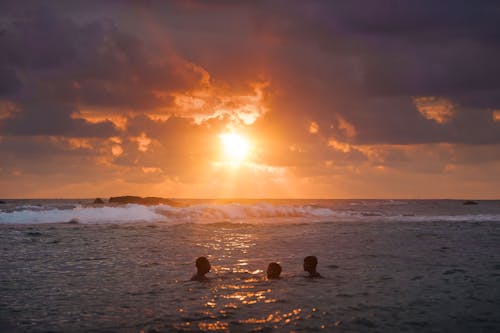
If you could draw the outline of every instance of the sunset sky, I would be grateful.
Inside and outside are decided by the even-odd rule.
[[[500,3],[496,1],[355,1],[223,1],[1,1],[0,6],[0,198],[103,197],[128,194],[185,198],[241,197],[262,198],[500,198]]]

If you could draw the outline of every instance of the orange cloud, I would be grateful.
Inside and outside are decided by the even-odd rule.
[[[431,96],[429,97],[414,97],[413,101],[419,112],[427,119],[432,120],[440,124],[444,124],[452,119],[454,115],[454,106],[451,101],[445,98],[439,97],[435,97]]]
[[[318,133],[319,129],[319,126],[317,122],[313,121],[310,124],[309,129],[309,133],[314,134]]]
[[[351,151],[351,145],[350,145],[347,143],[341,142],[336,140],[332,138],[328,142],[328,146],[331,147],[336,150],[345,153],[347,153]]]
[[[114,145],[112,145],[111,150],[113,156],[117,157],[123,154],[123,149],[120,145],[116,144]]]
[[[141,169],[143,173],[147,174],[156,173],[160,173],[163,171],[159,168],[155,167],[142,167]]]
[[[343,131],[346,136],[350,138],[355,137],[357,133],[355,128],[354,125],[349,122],[342,117],[339,117],[338,120],[338,128],[342,131]]]
[[[100,108],[96,108],[92,109],[81,109],[77,112],[74,112],[70,115],[72,119],[82,119],[92,124],[108,121],[112,122],[117,128],[124,130],[127,125],[127,113],[122,110],[116,110]]]
[[[239,93],[229,90],[227,87],[214,85],[210,80],[207,72],[202,87],[198,90],[174,93],[175,113],[181,116],[193,118],[197,124],[199,124],[210,119],[226,117],[230,120],[233,125],[250,125],[269,110],[264,104],[265,94],[265,89],[269,86],[269,82],[256,82],[249,84],[251,90],[244,93]]]
[[[0,99],[0,120],[12,117],[14,113],[19,111],[15,104],[9,101]]]
[[[94,145],[92,144],[92,140],[88,138],[83,138],[75,137],[75,138],[59,136],[50,136],[49,141],[57,145],[61,145],[66,148],[68,148],[71,150],[76,150],[81,149],[90,150],[94,148]],[[95,144],[98,141],[94,140],[93,140]]]
[[[138,148],[139,151],[144,152],[148,151],[150,145],[152,141],[143,131],[139,136],[131,138],[131,141],[137,142]]]
[[[492,114],[493,118],[494,121],[496,122],[500,122],[500,110],[493,110]]]
[[[82,138],[69,138],[68,141],[69,145],[74,149],[92,149],[93,147],[88,139]]]

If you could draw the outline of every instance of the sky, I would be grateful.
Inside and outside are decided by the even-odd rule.
[[[271,1],[212,0],[158,1],[26,1],[1,1],[0,7],[0,198],[65,198],[106,197],[125,194],[182,198],[421,198],[500,199],[500,5],[498,1],[425,0]]]

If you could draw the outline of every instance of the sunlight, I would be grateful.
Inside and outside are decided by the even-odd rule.
[[[225,158],[232,163],[239,163],[244,161],[248,156],[251,150],[251,146],[248,140],[244,137],[236,133],[224,133],[219,135],[224,151]]]

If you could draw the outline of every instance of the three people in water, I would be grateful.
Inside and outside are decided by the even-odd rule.
[[[195,263],[197,271],[190,280],[193,281],[204,281],[209,279],[205,275],[210,271],[211,267],[210,263],[206,257],[198,257]],[[304,260],[303,266],[304,270],[309,273],[308,278],[322,278],[322,276],[318,273],[316,269],[318,262],[317,257],[313,256],[307,256]],[[268,266],[266,274],[268,279],[279,279],[282,271],[281,265],[275,262],[271,262]]]

